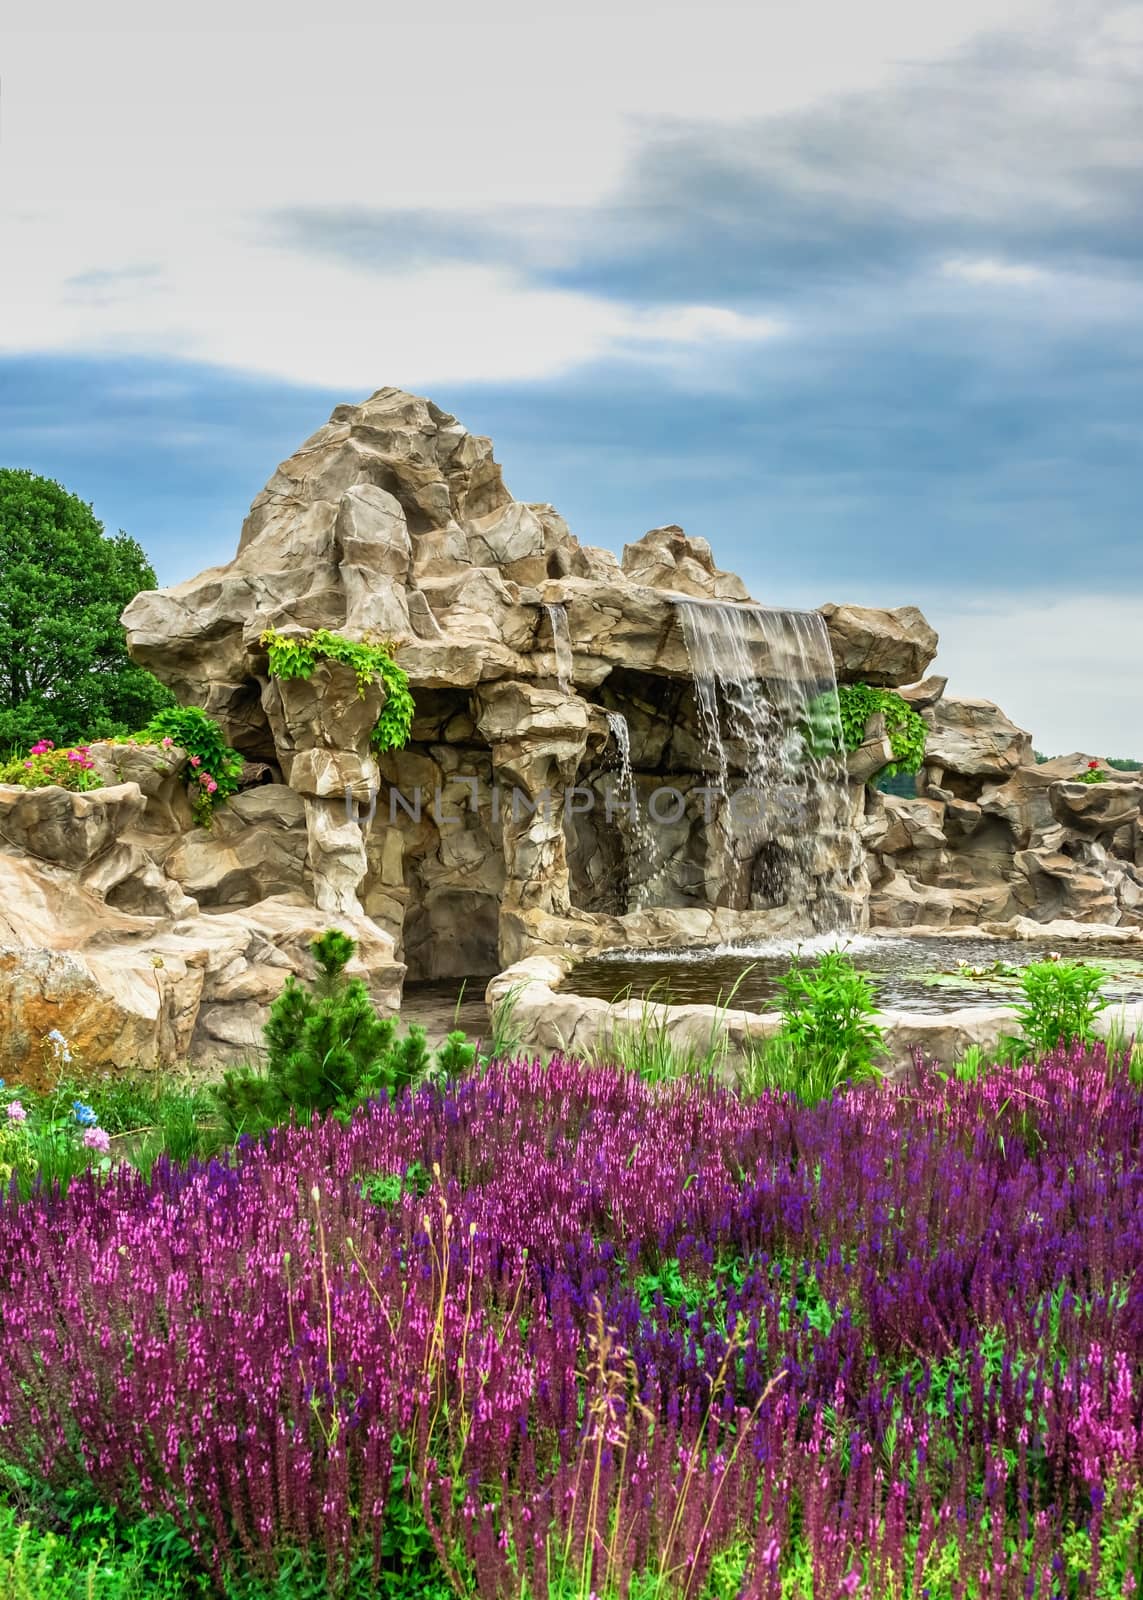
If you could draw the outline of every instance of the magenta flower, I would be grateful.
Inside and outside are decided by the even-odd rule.
[[[42,739],[32,746],[30,752],[31,755],[37,755],[45,753],[55,748],[52,740]]]
[[[27,1118],[27,1113],[25,1109],[19,1101],[11,1101],[7,1107],[7,1115],[10,1121],[18,1123],[23,1123]]]

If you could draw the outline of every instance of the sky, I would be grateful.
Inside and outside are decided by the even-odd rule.
[[[667,521],[703,537],[766,605],[918,604],[938,631],[950,692],[993,698],[1048,751],[1143,756],[1143,703],[1138,686],[1143,608],[1143,5],[1080,0],[759,0],[615,0],[339,5],[328,22],[309,4],[201,4],[169,26],[170,7],[62,2],[4,19],[0,34],[0,462],[52,475],[142,542],[165,584],[231,558],[247,505],[283,459],[341,403],[390,384],[428,395],[493,442],[515,496],[555,503],[582,541],[614,548]]]

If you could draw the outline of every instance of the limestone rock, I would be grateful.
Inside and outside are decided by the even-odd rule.
[[[267,1009],[291,971],[313,975],[308,943],[332,920],[300,897],[275,897],[233,914],[202,915],[193,906],[187,915],[133,916],[100,900],[63,868],[0,852],[0,1013],[6,1021],[0,1052],[3,1068],[34,1084],[45,1070],[47,1033],[58,1028],[84,1068],[122,1071],[193,1059],[210,1063],[248,1057],[259,1048]],[[374,998],[389,1011],[396,1011],[404,969],[394,958],[393,941],[365,918],[342,919],[340,924],[360,945],[352,969],[366,976]]]
[[[908,799],[886,794],[884,804],[887,821],[887,832],[879,847],[883,854],[894,855],[907,851],[943,849],[948,842],[943,827],[945,812],[945,804],[927,799]]]
[[[827,626],[839,683],[865,682],[875,686],[893,686],[913,683],[921,677],[936,653],[938,638],[920,611],[912,605],[886,610],[830,603],[819,608]]]
[[[146,745],[113,741],[96,741],[89,746],[89,756],[96,772],[107,787],[129,783],[137,784],[145,800],[144,815],[133,824],[135,831],[153,835],[176,835],[192,827],[194,822],[183,774],[188,752],[176,746]]]
[[[211,829],[196,829],[183,836],[164,861],[165,870],[205,909],[249,906],[275,895],[296,892],[307,880],[307,839],[304,800],[288,786],[271,784],[235,796],[216,812]]]
[[[79,872],[110,847],[143,817],[145,802],[137,783],[126,783],[85,792],[75,792],[59,787],[31,789],[0,784],[0,844],[4,849]]]
[[[623,547],[622,570],[636,583],[681,594],[724,600],[750,601],[749,591],[736,575],[720,571],[715,565],[710,545],[704,538],[689,537],[677,524],[651,530],[634,543]]]
[[[945,695],[925,716],[931,726],[926,745],[925,766],[926,776],[934,772],[966,778],[1004,779],[1031,760],[1031,736],[1011,722],[994,703],[986,700]]]
[[[848,753],[846,759],[847,775],[852,782],[865,782],[889,765],[893,759],[892,747],[887,734],[884,715],[879,713],[868,719],[862,744],[855,750]]]
[[[899,693],[912,709],[919,712],[931,708],[943,697],[947,684],[947,678],[939,675],[933,675],[916,684],[899,688]]]
[[[1113,834],[1128,823],[1138,823],[1143,805],[1143,783],[1116,781],[1091,784],[1073,781],[1058,781],[1050,785],[1048,795],[1052,814],[1061,824],[1086,838],[1099,838]]]

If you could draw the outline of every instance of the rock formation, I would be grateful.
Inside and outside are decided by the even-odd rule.
[[[717,568],[709,545],[675,527],[656,528],[615,555],[579,543],[550,505],[518,503],[505,488],[490,445],[429,401],[386,388],[358,406],[344,405],[274,473],[245,520],[235,559],[171,589],[140,595],[123,615],[132,656],[217,721],[260,781],[220,807],[209,832],[194,825],[178,773],[182,753],[115,744],[92,747],[105,788],[85,794],[0,788],[0,995],[14,1056],[37,1060],[46,1031],[58,1025],[92,1062],[245,1056],[255,1049],[266,1007],[290,970],[305,970],[307,938],[334,922],[354,934],[377,998],[395,1008],[403,979],[488,976],[519,959],[617,944],[680,945],[804,931],[808,921],[941,926],[1066,915],[1088,922],[1140,922],[1140,784],[1076,785],[1083,757],[1045,768],[1031,762],[1030,739],[988,702],[946,697],[944,679],[923,679],[938,639],[919,611],[828,604],[818,613],[773,614],[754,607],[740,579]],[[817,758],[781,769],[782,751],[832,679],[900,687],[932,730],[916,800],[880,796],[865,785],[889,757],[884,724],[873,718],[846,771]],[[262,635],[318,629],[391,643],[415,694],[415,719],[408,747],[377,757],[369,745],[384,691],[360,688],[349,668],[324,662],[308,681],[271,676]],[[763,773],[775,800],[746,826],[735,821],[730,791]],[[730,666],[696,690],[696,638],[724,641]]]
[[[1143,778],[1096,763],[1106,780],[1094,783],[1076,781],[1090,761],[1080,753],[1040,763],[1033,761],[1031,736],[1016,726],[990,701],[945,696],[939,679],[940,692],[920,712],[931,727],[916,800],[867,793],[862,834],[870,859],[870,924],[877,928],[948,928],[1010,924],[1021,917],[1046,922],[1069,919],[1112,926],[1143,927]]]

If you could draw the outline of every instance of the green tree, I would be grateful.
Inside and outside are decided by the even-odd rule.
[[[140,590],[155,587],[155,574],[138,542],[123,533],[108,538],[90,506],[55,482],[21,469],[0,468],[0,753],[22,750],[44,736],[59,745],[129,732],[144,725],[155,711],[174,700],[156,678],[128,658],[119,614]]]

